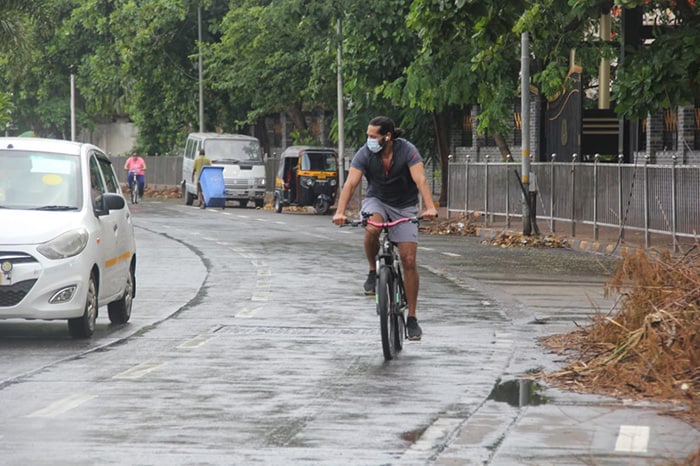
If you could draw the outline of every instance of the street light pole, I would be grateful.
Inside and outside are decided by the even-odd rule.
[[[337,34],[338,38],[337,51],[337,101],[338,123],[338,147],[340,166],[338,172],[339,178],[339,189],[341,189],[344,184],[344,113],[343,85],[342,66],[342,20],[340,15],[337,21]]]
[[[76,141],[76,126],[75,103],[75,74],[71,69],[70,78],[70,108],[71,130],[71,141]]]
[[[530,168],[530,116],[529,93],[529,81],[530,77],[529,64],[529,37],[527,32],[521,33],[521,100],[522,164],[521,168],[522,174],[522,183],[524,187],[522,209],[523,229],[522,233],[525,235],[530,235],[532,230],[530,211],[529,186]]]
[[[199,132],[204,132],[204,103],[203,80],[203,68],[202,45],[202,24],[201,3],[198,8],[198,70],[199,92]]]

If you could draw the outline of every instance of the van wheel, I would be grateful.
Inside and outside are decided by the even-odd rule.
[[[98,307],[97,289],[95,281],[95,276],[91,273],[88,283],[88,287],[84,311],[81,317],[69,319],[68,322],[69,331],[73,339],[80,339],[89,338],[94,332],[96,326],[96,322]]]
[[[186,182],[184,180],[182,183],[182,196],[185,200],[186,205],[190,206],[194,203],[195,196],[188,191],[186,186]]]
[[[239,205],[242,209],[243,208],[247,207],[248,201],[246,200],[241,200],[239,201]]]
[[[257,199],[256,198],[255,203],[256,208],[264,208],[265,203],[263,199]]]
[[[133,268],[131,266],[127,275],[124,293],[121,298],[108,304],[108,314],[110,321],[115,324],[125,324],[130,318],[132,309],[134,293],[134,285],[135,281]]]

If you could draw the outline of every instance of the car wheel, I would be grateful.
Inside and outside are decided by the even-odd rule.
[[[275,196],[274,201],[274,208],[275,212],[280,213],[282,212],[283,208],[280,196]]]
[[[241,200],[239,201],[239,205],[242,209],[243,208],[247,207],[248,201],[246,200]]]
[[[131,314],[133,302],[135,278],[133,268],[130,267],[129,273],[127,275],[125,288],[123,296],[119,299],[108,304],[108,314],[110,321],[115,324],[123,324],[129,321]]]
[[[68,322],[69,331],[72,337],[76,339],[89,338],[94,332],[96,325],[96,321],[98,309],[97,287],[95,281],[95,277],[91,273],[88,283],[88,287],[84,311],[81,317],[69,319]]]

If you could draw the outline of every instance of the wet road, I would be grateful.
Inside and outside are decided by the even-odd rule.
[[[595,306],[608,308],[601,286],[611,261],[566,250],[513,250],[482,245],[472,238],[422,236],[420,245],[421,293],[418,313],[425,334],[422,342],[407,342],[397,361],[383,361],[373,300],[360,293],[367,267],[361,256],[362,230],[332,227],[329,217],[234,208],[200,210],[177,202],[148,200],[133,208],[138,244],[137,297],[130,325],[111,327],[103,310],[95,337],[87,343],[68,339],[65,323],[0,322],[0,452],[3,464],[494,464],[656,464],[670,458],[684,458],[700,441],[698,432],[648,405],[562,392],[519,380],[526,371],[559,367],[556,358],[535,345],[537,336],[565,331],[585,320]]]

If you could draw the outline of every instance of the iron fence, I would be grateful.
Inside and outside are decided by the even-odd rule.
[[[571,235],[575,237],[577,223],[592,226],[595,241],[600,227],[618,228],[622,237],[625,230],[644,232],[645,246],[650,247],[650,233],[672,236],[675,244],[677,238],[697,238],[700,231],[700,166],[673,164],[669,165],[642,164],[602,163],[596,158],[592,163],[572,162],[556,162],[554,156],[551,162],[531,162],[530,184],[534,184],[537,195],[536,207],[539,219],[546,219],[551,231],[555,233],[562,223],[568,225]],[[482,214],[486,223],[494,216],[505,217],[508,226],[514,217],[522,219],[524,194],[519,183],[520,164],[511,162],[472,162],[469,157],[450,161],[447,213]]]

